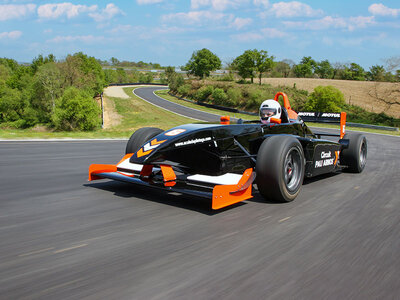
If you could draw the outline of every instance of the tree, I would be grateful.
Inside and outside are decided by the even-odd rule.
[[[193,52],[192,56],[188,63],[186,64],[186,68],[190,74],[192,74],[201,78],[208,77],[211,71],[214,71],[221,67],[221,61],[218,56],[213,53],[209,50],[205,48],[194,52]]]
[[[274,63],[274,57],[272,56],[269,57],[267,51],[263,50],[259,51],[255,50],[254,49],[255,53],[256,63],[256,70],[258,71],[259,75],[259,83],[261,86],[262,78],[262,74],[269,71],[273,69]]]
[[[117,58],[113,57],[111,57],[110,61],[112,66],[117,66],[121,63],[120,62]]]
[[[355,63],[351,63],[350,66],[346,66],[342,76],[343,76],[342,79],[349,80],[356,80],[360,81],[365,80],[365,70],[359,65]]]
[[[43,92],[40,98],[43,101],[50,100],[51,104],[51,112],[54,112],[55,108],[55,100],[62,94],[61,87],[61,73],[55,62],[51,62],[43,65],[39,68],[35,75],[36,88],[42,90]]]
[[[55,113],[53,116],[53,121],[54,127],[58,130],[65,130],[69,131],[80,130],[86,131],[93,130],[100,127],[101,121],[100,114],[101,116],[101,111],[99,107],[88,92],[81,91],[74,87],[69,87],[64,93],[62,97],[58,99]]]
[[[318,63],[317,64],[315,68],[315,73],[319,75],[320,78],[325,78],[323,79],[332,78],[333,76],[334,70],[329,61],[328,60],[324,60]]]
[[[314,90],[310,95],[305,105],[305,110],[309,111],[322,112],[340,112],[345,103],[344,96],[342,92],[336,88],[332,86],[317,86]]]
[[[384,81],[385,79],[385,75],[386,71],[384,67],[381,65],[375,65],[371,67],[370,68],[369,72],[367,72],[368,79],[372,81]]]
[[[233,62],[234,69],[238,71],[239,76],[240,76],[244,79],[249,78],[250,76],[252,84],[255,75],[257,62],[256,61],[256,56],[255,51],[258,51],[255,49],[253,50],[247,50],[241,55],[235,58]]]
[[[294,65],[294,63],[293,61],[288,59],[285,59],[281,61],[276,63],[274,69],[277,74],[278,72],[278,76],[286,78],[289,77],[291,71]]]
[[[300,77],[304,78],[308,77],[312,77],[314,71],[317,65],[316,61],[314,60],[309,56],[307,57],[303,57],[300,63],[294,67],[294,72],[296,76],[296,77]]]

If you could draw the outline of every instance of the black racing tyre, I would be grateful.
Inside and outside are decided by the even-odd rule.
[[[144,127],[135,131],[131,136],[127,144],[125,153],[127,154],[130,153],[134,153],[140,149],[140,148],[143,144],[164,131],[160,129],[152,127]]]
[[[367,158],[367,139],[363,134],[359,133],[352,133],[350,134],[345,134],[344,139],[349,139],[349,144],[348,148],[341,151],[340,158],[340,164],[348,167],[344,170],[354,173],[361,173],[365,167]]]
[[[268,138],[262,143],[257,155],[256,170],[256,181],[258,189],[261,195],[267,200],[275,202],[290,202],[294,200],[299,193],[304,177],[305,163],[303,150],[302,146],[298,140],[291,136],[273,136]]]

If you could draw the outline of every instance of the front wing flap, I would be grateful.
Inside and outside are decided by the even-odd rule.
[[[212,209],[218,209],[252,198],[252,184],[255,178],[255,173],[252,167],[248,169],[241,175],[230,173],[218,176],[210,176],[197,174],[191,175],[184,174],[177,171],[168,165],[141,165],[128,162],[133,154],[126,154],[119,163],[115,165],[97,164],[90,165],[89,170],[89,181],[105,178],[109,179],[167,190],[169,192],[175,192],[212,199]]]

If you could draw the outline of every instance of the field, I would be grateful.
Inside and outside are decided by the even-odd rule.
[[[389,115],[396,118],[400,118],[400,105],[394,105],[389,109],[385,104],[374,99],[370,94],[374,92],[376,87],[381,94],[385,90],[393,90],[396,86],[399,90],[399,83],[389,83],[385,82],[379,83],[373,82],[341,80],[319,79],[297,78],[263,78],[261,83],[267,83],[273,86],[278,86],[280,85],[293,87],[294,85],[299,89],[303,89],[312,92],[314,88],[321,85],[326,86],[330,85],[335,87],[342,91],[345,97],[346,103],[359,106],[369,111],[377,113],[384,112]]]

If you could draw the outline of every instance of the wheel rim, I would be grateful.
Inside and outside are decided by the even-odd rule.
[[[285,159],[284,168],[284,178],[285,184],[289,192],[295,192],[298,187],[300,182],[302,169],[301,164],[301,155],[298,149],[296,148],[292,148],[287,154]]]
[[[360,162],[360,166],[363,167],[364,167],[365,163],[366,163],[367,151],[367,143],[366,145],[365,141],[362,141],[360,148],[360,154],[359,152]]]

